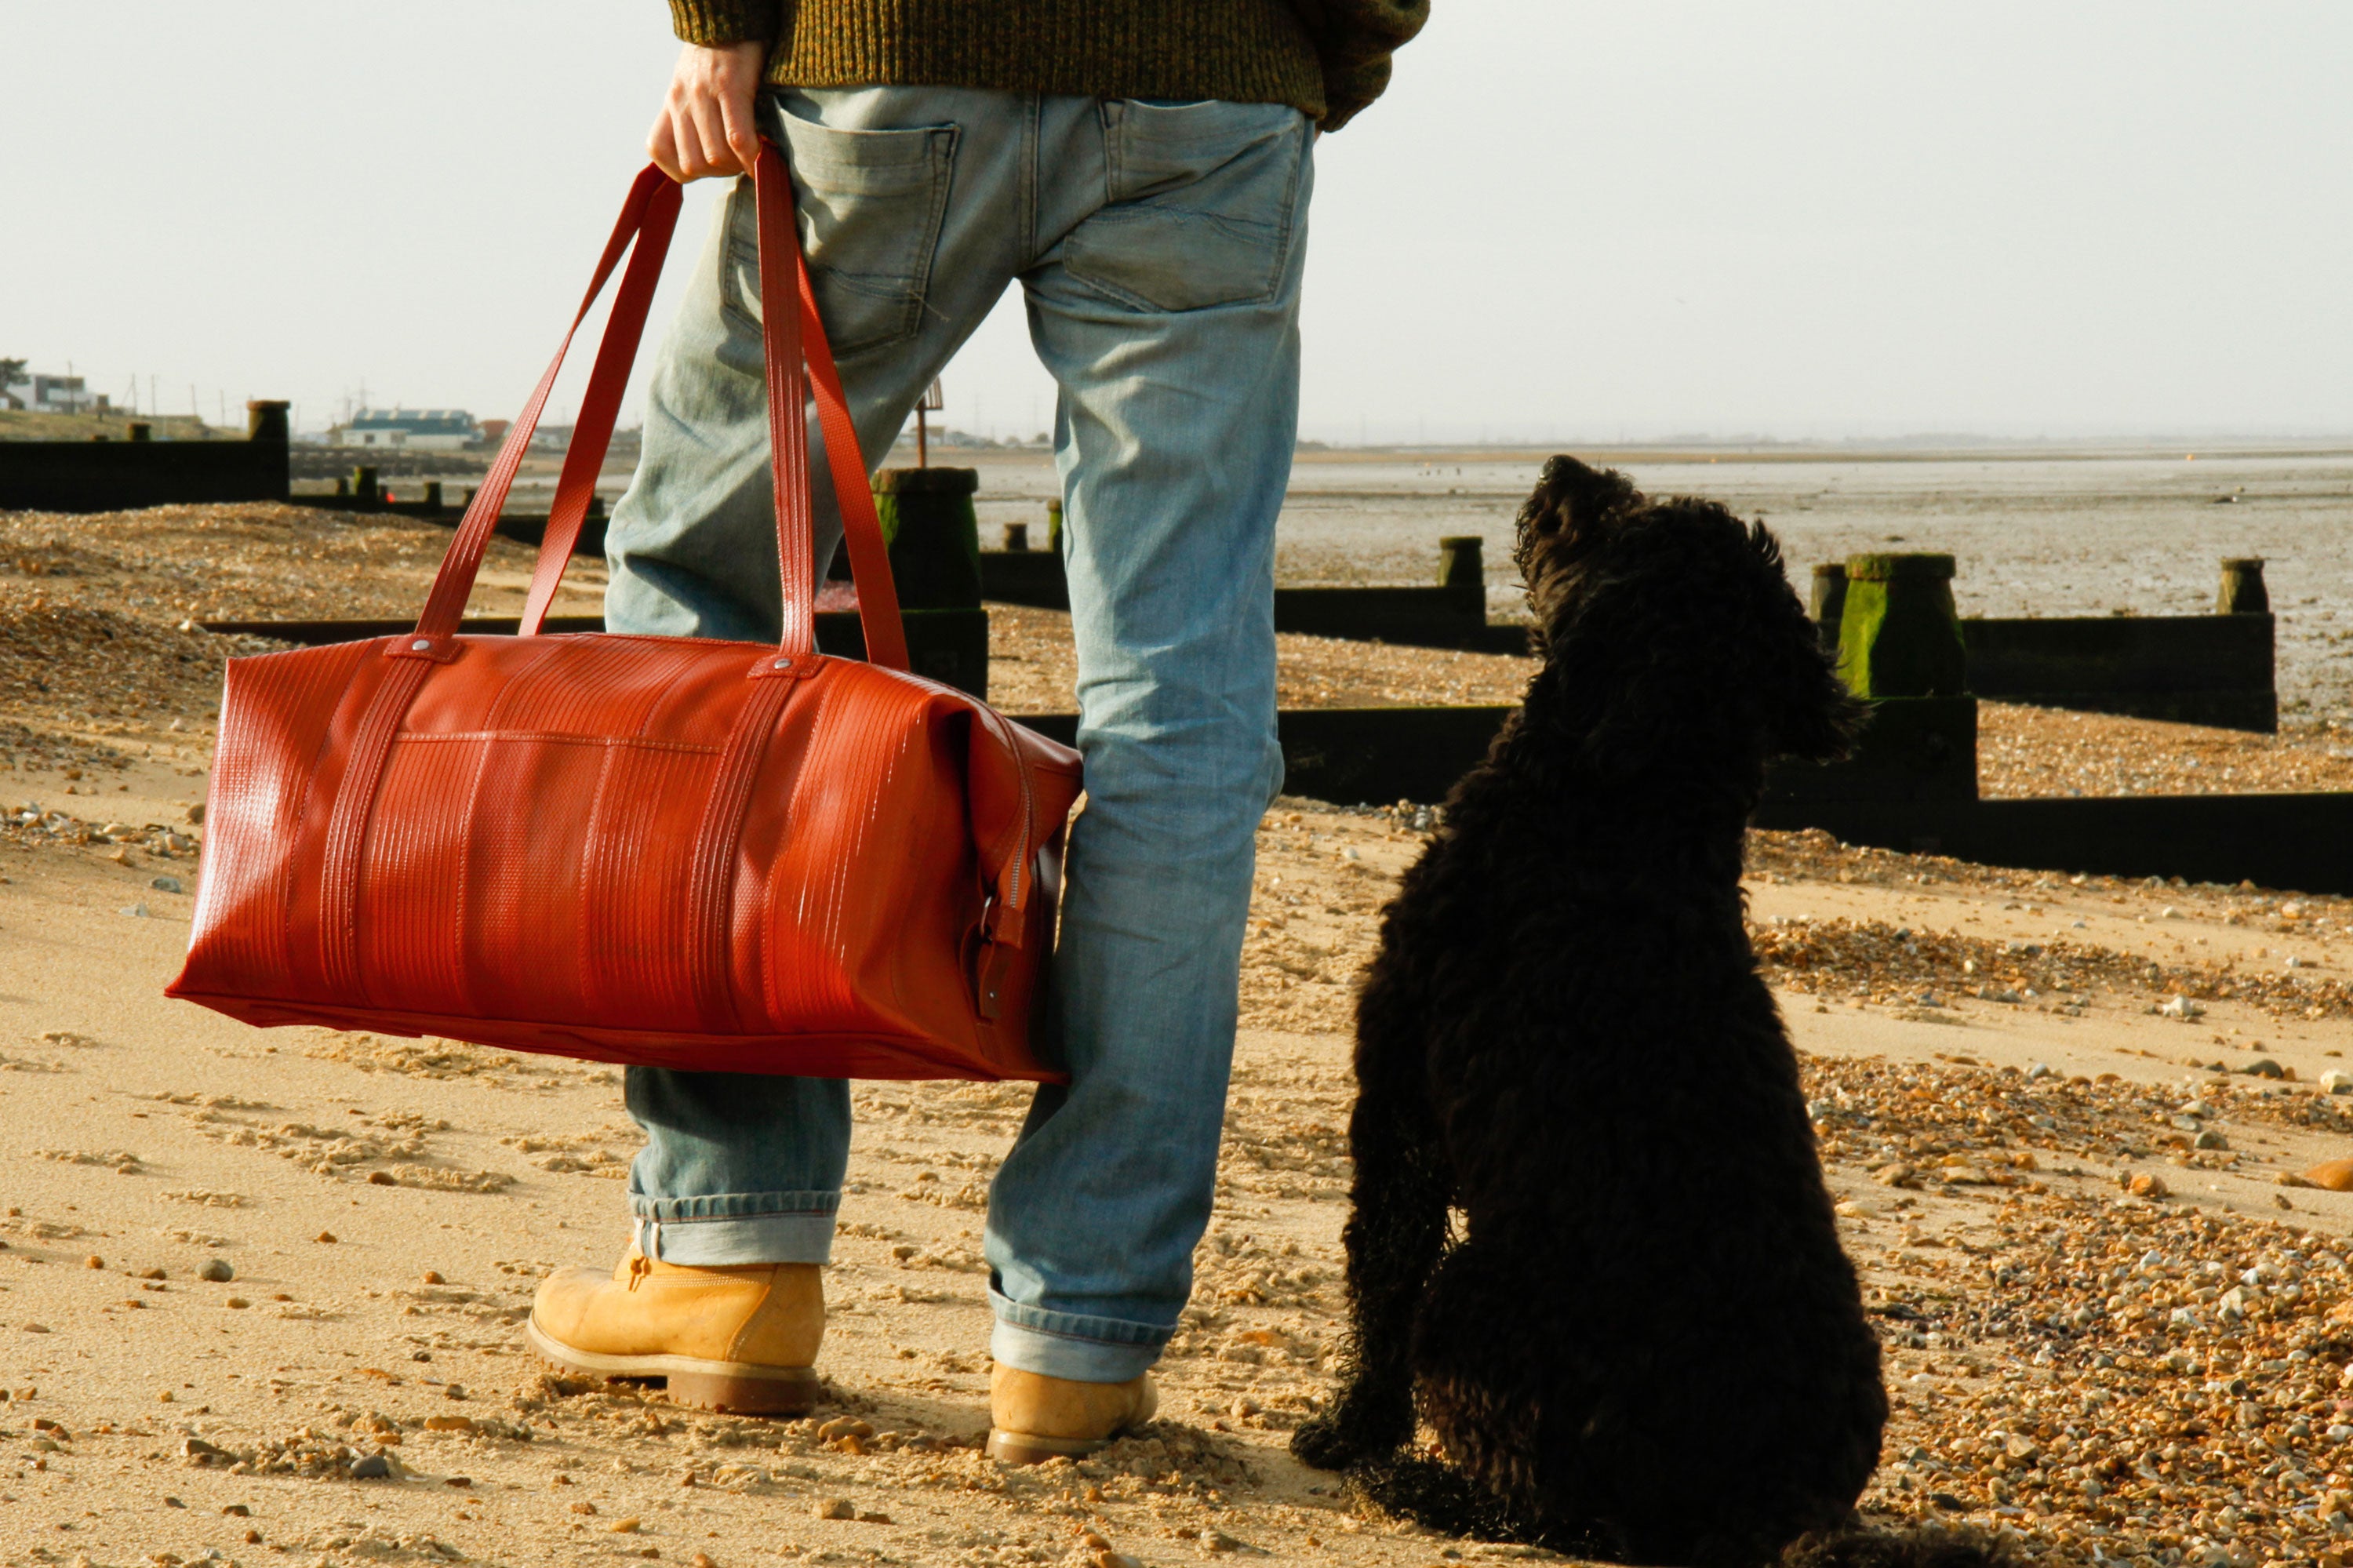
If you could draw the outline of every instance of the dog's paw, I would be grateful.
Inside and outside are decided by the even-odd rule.
[[[1322,1414],[1301,1426],[1294,1433],[1289,1446],[1294,1457],[1314,1468],[1335,1471],[1343,1470],[1385,1449],[1376,1445],[1367,1445],[1335,1414]]]

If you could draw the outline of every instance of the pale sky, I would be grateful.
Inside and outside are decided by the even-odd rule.
[[[1305,304],[1304,434],[1342,440],[1597,440],[1722,436],[2353,434],[2353,7],[2339,0],[2031,0],[1929,6],[1875,0],[1588,4],[1576,0],[1434,0],[1431,27],[1400,55],[1389,97],[1321,146]],[[0,355],[79,372],[117,398],[156,386],[165,413],[280,395],[319,428],[349,398],[512,415],[551,351],[631,175],[675,51],[661,0],[244,0],[62,5],[0,3]],[[1010,435],[1042,427],[1052,397],[1010,305],[992,317],[945,376],[951,423]],[[673,274],[699,245],[708,185],[691,194]]]

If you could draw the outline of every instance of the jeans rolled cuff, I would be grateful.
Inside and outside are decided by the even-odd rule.
[[[1174,1329],[1110,1318],[1059,1312],[1017,1304],[992,1287],[989,1298],[996,1319],[989,1349],[994,1361],[1022,1372],[1081,1382],[1125,1383],[1144,1373],[1157,1361]]]
[[[779,1263],[824,1265],[829,1263],[839,1193],[812,1192],[761,1194],[730,1194],[684,1199],[654,1199],[632,1193],[631,1203],[637,1246],[647,1257],[684,1266],[713,1267]]]

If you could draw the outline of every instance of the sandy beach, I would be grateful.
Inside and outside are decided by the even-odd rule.
[[[1028,1102],[1020,1086],[867,1084],[828,1293],[828,1405],[803,1423],[717,1417],[549,1376],[522,1350],[520,1322],[546,1268],[613,1259],[625,1241],[620,1179],[637,1142],[611,1069],[438,1042],[244,1027],[161,996],[186,940],[221,656],[191,618],[412,612],[447,533],[400,520],[243,506],[76,519],[0,514],[0,1563],[1181,1563],[1219,1559],[1421,1567],[1550,1554],[1442,1539],[1358,1514],[1335,1481],[1289,1458],[1287,1435],[1327,1393],[1338,1320],[1352,990],[1383,904],[1428,830],[1427,813],[1280,800],[1263,822],[1226,1150],[1193,1305],[1165,1361],[1162,1418],[1094,1459],[1013,1472],[984,1461],[987,1315],[978,1245],[987,1181]],[[2299,1183],[2320,1163],[2353,1155],[2353,1097],[2328,1093],[2353,1044],[2353,901],[2271,890],[2117,882],[1842,848],[1820,834],[1756,834],[1747,881],[1755,940],[1802,1053],[1825,1163],[1886,1350],[1896,1414],[1865,1509],[1875,1521],[1964,1520],[2015,1532],[2054,1563],[2331,1562],[2353,1533],[2353,1195]],[[1989,707],[1987,787],[2010,794],[2207,787],[2348,788],[2327,730],[2268,737]],[[1527,662],[1285,638],[1285,701],[1510,702]],[[1048,613],[998,612],[998,698],[1016,711],[1067,706],[1067,634]],[[497,545],[476,608],[512,609],[528,575],[528,553]],[[590,568],[562,609],[593,609],[602,574]],[[1700,1445],[1689,1457],[1694,1489],[1728,1462]]]

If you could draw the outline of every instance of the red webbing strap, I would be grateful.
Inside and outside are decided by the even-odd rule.
[[[774,143],[764,141],[755,175],[759,202],[759,262],[769,380],[772,437],[780,454],[789,448],[798,461],[789,475],[781,460],[777,464],[779,547],[788,586],[797,566],[806,582],[813,572],[814,548],[801,371],[805,355],[858,593],[868,662],[902,671],[909,668],[902,626],[870,482],[800,246],[792,185],[786,162]],[[777,362],[790,342],[791,386],[780,391]],[[796,505],[788,512],[785,493],[789,477],[798,479]],[[788,627],[792,595],[787,588]]]
[[[889,556],[855,429],[817,304],[806,260],[796,244],[794,254],[808,367],[858,596],[868,662],[901,671],[911,669]]]
[[[587,514],[681,207],[675,194],[651,203],[639,230],[632,256],[616,296],[555,492],[518,635],[538,635],[575,549]]]
[[[350,758],[332,810],[322,863],[318,925],[322,972],[337,1001],[357,1003],[366,1001],[364,979],[358,959],[356,906],[362,855],[381,782],[399,725],[434,665],[430,658],[395,659],[356,730]],[[395,638],[390,646],[405,646],[410,639]]]
[[[805,408],[813,393],[856,583],[869,662],[901,670],[909,668],[902,623],[870,482],[800,246],[788,168],[775,144],[765,141],[754,175],[763,300],[797,301],[797,309],[762,311],[783,609],[780,645],[787,654],[811,652],[814,644],[814,522]],[[614,306],[551,509],[519,631],[531,636],[540,631],[583,525],[678,214],[679,186],[650,166],[639,175],[570,333],[507,440],[451,545],[418,630],[435,636],[453,633],[497,517],[574,335],[632,235],[638,239]]]
[[[416,630],[424,637],[454,635],[500,513],[575,335],[631,240],[647,225],[650,213],[665,207],[673,224],[681,188],[650,165],[636,181],[579,309],[557,353],[505,441],[449,546]],[[659,257],[649,258],[653,270],[659,270]]]
[[[768,741],[797,681],[816,665],[797,654],[780,659],[763,658],[762,666],[785,665],[790,669],[754,667],[752,690],[736,718],[716,768],[692,851],[687,943],[691,990],[706,1032],[724,1034],[743,1030],[731,983],[733,895],[741,830]]]
[[[807,397],[799,313],[776,302],[791,300],[790,291],[779,286],[785,253],[799,254],[794,197],[780,154],[765,138],[755,173],[758,266],[761,283],[764,354],[781,584],[781,650],[789,656],[812,652],[814,646],[814,525],[804,409]]]

